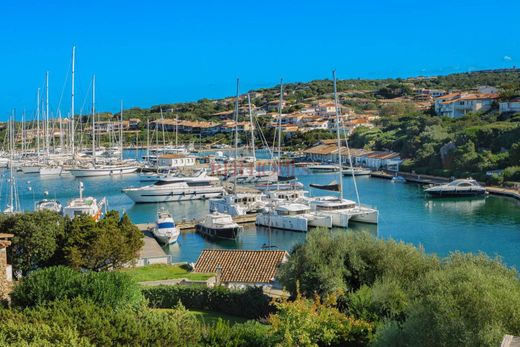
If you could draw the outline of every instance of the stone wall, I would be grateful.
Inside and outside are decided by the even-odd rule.
[[[10,287],[10,283],[7,278],[7,255],[6,248],[9,244],[8,241],[4,241],[0,240],[0,300],[5,298],[8,292]]]

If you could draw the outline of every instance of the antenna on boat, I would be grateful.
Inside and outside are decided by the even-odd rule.
[[[335,105],[336,123],[337,146],[338,149],[339,179],[338,178],[339,187],[340,199],[343,199],[343,186],[342,179],[343,175],[342,168],[341,143],[340,132],[340,117],[339,112],[337,92],[336,77],[336,70],[333,70],[332,75],[333,73],[333,78],[334,100]]]
[[[79,186],[80,200],[84,199],[83,198],[83,194],[84,186],[82,181],[79,182]]]

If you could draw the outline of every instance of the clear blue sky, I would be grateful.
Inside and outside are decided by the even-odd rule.
[[[243,91],[275,85],[281,76],[288,81],[305,81],[330,77],[330,71],[335,67],[339,78],[356,78],[405,77],[417,75],[431,75],[520,65],[520,0],[385,1],[370,0],[360,1],[182,1],[150,0],[146,1],[0,0],[0,119],[6,119],[12,108],[16,108],[19,115],[24,108],[33,116],[37,88],[43,86],[45,70],[50,72],[50,102],[53,112],[60,106],[63,114],[67,114],[70,107],[70,83],[65,83],[70,65],[71,46],[77,46],[77,87],[76,110],[88,110],[91,104],[87,94],[92,73],[97,75],[98,110],[116,111],[122,98],[127,107],[137,106],[146,107],[154,104],[222,97],[234,94],[234,79],[240,76]]]

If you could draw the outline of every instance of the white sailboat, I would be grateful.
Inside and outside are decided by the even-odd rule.
[[[312,210],[331,217],[334,226],[345,228],[348,227],[350,221],[363,222],[373,224],[378,224],[378,211],[370,207],[361,205],[357,188],[357,184],[355,178],[355,174],[353,176],[354,185],[358,202],[351,201],[343,198],[343,185],[342,180],[343,172],[341,150],[340,124],[339,108],[337,96],[336,79],[335,71],[333,71],[333,80],[336,116],[336,129],[338,153],[338,183],[339,197],[333,196],[324,196],[316,198],[307,198]],[[353,167],[347,140],[345,139],[350,166],[351,173],[355,172]]]

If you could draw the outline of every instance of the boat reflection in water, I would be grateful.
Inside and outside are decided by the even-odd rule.
[[[476,197],[468,197],[463,199],[457,198],[450,198],[441,200],[437,198],[428,198],[425,204],[427,209],[432,211],[440,209],[447,213],[460,214],[464,214],[466,215],[473,214],[480,209],[485,208],[486,202],[486,196],[478,196]]]

